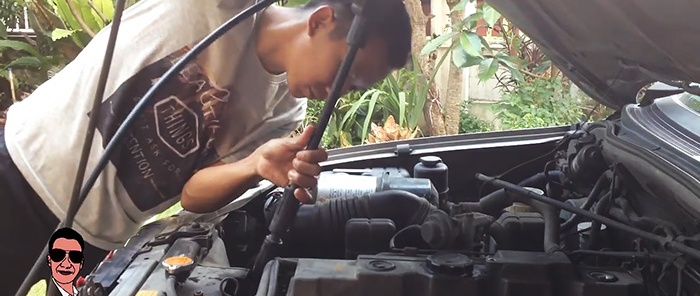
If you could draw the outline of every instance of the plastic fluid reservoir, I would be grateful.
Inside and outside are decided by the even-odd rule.
[[[414,167],[413,178],[425,178],[430,180],[435,187],[439,194],[441,201],[445,201],[449,190],[448,179],[448,168],[446,164],[444,164],[441,158],[436,156],[424,156],[420,158],[420,161]]]
[[[378,182],[378,178],[374,176],[353,175],[344,173],[323,172],[319,176],[317,185],[311,192],[317,203],[325,203],[331,199],[361,196],[367,194],[377,192]]]
[[[317,186],[311,190],[312,197],[316,200],[316,203],[325,203],[331,199],[340,198],[350,198],[387,190],[401,190],[409,192],[421,197],[428,199],[431,203],[435,204],[437,199],[437,193],[430,180],[422,178],[408,178],[387,174],[379,176],[356,175],[341,173],[324,172],[319,175]]]

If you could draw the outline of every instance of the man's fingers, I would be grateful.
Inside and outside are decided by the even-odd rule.
[[[294,145],[300,149],[302,149],[307,146],[310,140],[313,136],[315,128],[313,125],[308,125],[300,135],[293,139],[293,141]]]
[[[319,163],[327,160],[328,156],[327,150],[323,149],[319,149],[317,150],[305,150],[297,152],[296,157],[300,160],[304,162],[311,163]]]
[[[316,176],[320,174],[321,170],[321,169],[320,165],[311,163],[308,163],[295,158],[292,163],[294,169],[304,175],[312,176]]]
[[[299,187],[308,188],[315,187],[317,184],[317,180],[315,177],[307,175],[303,175],[298,172],[295,170],[291,170],[288,175],[289,177],[290,182],[299,186]]]
[[[312,199],[310,194],[306,189],[302,188],[297,188],[294,193],[296,199],[300,201],[301,203],[308,204],[312,203]]]

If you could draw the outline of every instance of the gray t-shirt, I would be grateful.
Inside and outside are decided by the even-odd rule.
[[[87,242],[104,249],[118,248],[147,220],[177,202],[184,184],[195,171],[218,160],[234,162],[248,155],[263,143],[271,139],[287,136],[300,125],[305,113],[306,99],[290,97],[284,75],[272,75],[265,71],[255,53],[253,35],[256,18],[250,18],[219,39],[171,81],[135,122],[113,154],[76,217],[74,228],[84,236]],[[10,107],[5,131],[8,149],[13,160],[29,183],[53,212],[61,219],[65,217],[69,201],[109,32],[108,26],[100,32],[72,62],[23,101]],[[143,0],[125,10],[87,168],[89,174],[103,153],[106,145],[130,111],[154,83],[195,44],[232,17],[253,4],[254,0]]]

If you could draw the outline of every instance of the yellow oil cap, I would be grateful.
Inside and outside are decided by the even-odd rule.
[[[173,256],[165,259],[163,262],[165,264],[172,267],[182,267],[193,264],[194,263],[193,259],[190,258],[185,256]]]

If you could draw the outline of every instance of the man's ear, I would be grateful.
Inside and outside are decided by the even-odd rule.
[[[328,31],[333,28],[335,21],[335,12],[331,5],[323,5],[318,7],[309,15],[307,23],[307,33],[310,37],[322,32]]]

